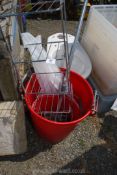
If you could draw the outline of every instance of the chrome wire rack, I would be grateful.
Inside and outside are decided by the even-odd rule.
[[[30,53],[32,58],[35,57],[36,57],[36,59],[32,59],[32,60],[28,58],[28,59],[23,60],[22,61],[20,57],[18,57],[13,60],[16,65],[19,64],[29,64],[41,62],[46,62],[47,60],[47,63],[54,64],[55,64],[56,61],[56,63],[59,67],[64,66],[65,66],[65,55],[61,56],[63,57],[58,57],[59,53],[59,50],[61,43],[64,43],[64,41],[58,41],[54,42],[42,42],[44,43],[37,42],[29,44],[27,44],[27,48],[30,47],[31,47],[31,49]],[[51,59],[51,57],[49,57],[49,54],[51,49],[53,45],[57,45],[57,49],[56,54],[54,58],[55,59]],[[45,49],[47,48],[47,45],[49,45],[48,50]],[[36,50],[38,49],[38,54]],[[46,52],[44,51],[46,50]]]
[[[50,75],[49,73],[45,74],[46,73],[41,74],[37,74],[33,73],[31,76],[30,80],[27,83],[24,88],[25,90],[25,99],[26,99],[28,103],[35,112],[41,116],[49,120],[52,120],[58,122],[63,122],[72,121],[73,117],[73,106],[76,106],[77,112],[76,110],[77,115],[79,111],[78,112],[79,107],[78,105],[73,98],[73,95],[72,86],[70,82],[66,85],[65,83],[64,87],[62,82],[60,85],[58,90],[57,88],[55,92],[53,92],[53,84],[51,83],[56,83],[58,77],[64,78],[64,74],[61,72],[62,73],[57,72],[56,74],[54,71],[54,75],[52,72]],[[47,75],[54,76],[54,82],[46,81],[45,80]],[[42,87],[39,83],[43,84],[43,86]],[[49,94],[47,90],[47,89],[49,89]]]
[[[72,106],[78,106],[73,98],[72,86],[69,80],[68,75],[69,74],[68,70],[68,62],[69,58],[68,47],[67,34],[66,23],[65,0],[49,0],[47,1],[39,0],[35,3],[30,3],[24,4],[18,3],[12,3],[9,0],[6,4],[4,3],[0,6],[2,10],[0,12],[0,21],[7,20],[14,20],[14,26],[8,38],[4,35],[5,31],[3,31],[3,27],[1,25],[1,34],[2,38],[8,47],[11,56],[11,60],[16,71],[16,75],[18,79],[17,83],[19,87],[19,81],[24,93],[26,98],[30,104],[30,105],[35,112],[49,120],[60,121],[72,121],[73,111]],[[42,13],[52,13],[60,11],[61,21],[62,30],[60,35],[61,41],[47,42],[42,42],[40,34],[36,37],[29,35],[29,29],[28,32],[21,32],[20,24],[24,25],[28,18]],[[17,40],[21,40],[22,37],[22,44],[25,50],[28,54],[25,59],[22,59],[19,54],[19,49],[20,45],[16,46]],[[25,73],[30,72],[30,70],[33,66],[33,70],[29,76],[28,80],[25,84],[21,74],[20,76],[20,68],[25,65]],[[56,45],[57,49],[56,54],[52,59],[49,54],[52,46]],[[62,57],[58,54],[61,44],[63,45],[64,51]],[[62,72],[60,68],[62,65],[66,69]],[[30,97],[34,99],[33,104],[29,97]],[[21,34],[18,37],[18,31]],[[33,26],[31,25],[31,31]],[[30,32],[32,35],[32,31]]]
[[[54,72],[52,73],[32,73],[32,74],[27,84],[25,85],[23,85],[23,89],[26,95],[27,94],[44,94],[48,95],[55,94],[55,95],[57,94],[64,95],[62,94],[66,95],[71,93],[72,95],[72,88],[70,82],[65,82],[64,79],[64,73],[60,72]],[[56,89],[54,90],[56,91],[53,91],[53,87],[55,83],[56,84],[58,83],[59,87],[58,85]],[[48,76],[51,79],[49,80],[48,81]],[[64,85],[63,82],[63,80],[64,81]],[[59,81],[60,79],[60,83]],[[42,87],[41,85],[42,83]]]
[[[65,122],[74,120],[73,119],[73,111],[72,107],[73,99],[70,98],[70,95],[69,97],[67,93],[67,97],[66,95],[62,95],[62,100],[60,109],[59,107],[59,100],[61,100],[61,96],[59,95],[39,95],[37,99],[34,102],[32,106],[32,109],[41,116],[49,120],[60,122]]]

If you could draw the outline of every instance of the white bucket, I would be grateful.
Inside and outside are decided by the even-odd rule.
[[[73,57],[74,57],[73,60],[71,68],[84,77],[85,79],[89,77],[90,73],[91,73],[92,67],[90,60],[90,59],[87,54],[83,48],[80,44],[79,41],[76,46],[75,51]],[[60,59],[65,60],[64,57],[64,49],[63,34],[61,33],[57,33],[48,37],[47,51],[48,55],[51,59],[56,59],[56,60]],[[67,34],[68,40],[68,44],[69,54],[71,49],[71,48],[75,38],[73,35],[69,34]],[[57,61],[57,65],[61,67],[63,67],[65,63],[63,62],[65,61]]]

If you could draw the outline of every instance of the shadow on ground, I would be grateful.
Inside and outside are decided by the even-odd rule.
[[[111,115],[108,115],[104,117],[104,118],[101,129],[99,133],[99,137],[105,140],[105,144],[99,145],[97,145],[93,147],[88,151],[86,152],[81,156],[75,159],[71,162],[69,163],[65,166],[60,169],[58,169],[60,170],[52,175],[63,174],[65,174],[64,173],[68,175],[72,173],[73,174],[78,174],[99,175],[116,175],[117,173],[117,126],[117,118]]]
[[[30,114],[28,110],[26,110],[26,123],[27,139],[28,144],[27,142],[28,149],[27,147],[27,152],[26,152],[23,154],[18,155],[14,155],[4,156],[0,157],[0,161],[7,161],[20,162],[25,161],[33,157],[39,153],[39,152],[43,152],[49,149],[51,149],[52,146],[53,145],[40,138],[39,137],[36,133],[31,121]]]

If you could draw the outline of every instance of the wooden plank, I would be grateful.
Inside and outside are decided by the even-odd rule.
[[[27,148],[27,140],[26,135],[25,120],[23,103],[20,101],[10,101],[8,102],[1,102],[0,105],[0,156],[7,155],[15,154],[19,154],[25,152]]]
[[[18,60],[19,60],[20,56],[21,49],[20,46],[20,41],[19,30],[18,26],[17,19],[16,17],[12,17],[11,20],[11,32],[9,32],[9,35],[11,40],[10,44],[11,43],[12,52],[12,56],[15,61]]]
[[[19,75],[19,76],[21,80],[24,76],[25,72],[25,68],[24,63],[20,64],[17,64],[17,68]],[[24,59],[25,51],[23,46],[20,46],[20,61],[22,61],[23,63]]]
[[[0,41],[0,90],[2,94],[4,100],[17,100],[18,98],[16,77],[15,78],[13,67],[11,63],[11,58],[6,46],[4,42],[5,41]]]

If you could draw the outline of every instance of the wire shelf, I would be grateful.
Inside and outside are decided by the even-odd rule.
[[[38,96],[32,105],[32,109],[38,114],[43,117],[49,120],[60,122],[65,122],[72,121],[73,117],[72,105],[73,101],[71,100],[74,100],[69,97],[71,96],[63,95],[62,96],[56,95],[42,95]],[[61,99],[61,105],[59,108],[59,102]]]
[[[64,78],[64,74],[59,72],[55,73],[56,72],[53,73],[41,74],[37,74],[33,73],[28,81],[25,86],[25,98],[33,110],[42,117],[43,117],[48,120],[59,122],[66,122],[71,121],[73,120],[74,112],[76,113],[74,114],[80,115],[80,111],[78,103],[74,100],[72,86],[70,82],[65,82],[65,86],[63,86],[63,82],[59,87],[60,88],[53,92],[53,85],[56,84],[57,78],[58,77]],[[47,81],[50,75],[55,77],[54,82]],[[49,94],[47,91],[48,87],[49,89]],[[47,76],[47,80],[46,78]]]
[[[13,59],[14,64],[29,64],[41,62],[45,62],[47,63],[54,64],[56,63],[59,67],[64,66],[65,57],[64,53],[61,57],[59,49],[61,47],[59,46],[65,42],[63,41],[59,41],[61,42],[56,41],[58,42],[49,42],[41,43],[37,42],[36,44],[36,42],[33,44],[28,44],[27,47],[28,49],[30,46],[30,54],[32,59],[21,60],[21,58],[19,57]],[[50,53],[50,51],[53,45],[56,45],[57,46],[56,55],[54,55],[54,58],[51,58]],[[47,48],[48,44],[49,46],[48,51]],[[38,54],[37,52],[38,49]],[[46,49],[46,53],[45,51]]]
[[[17,4],[13,4],[12,1],[9,1],[0,5],[0,6],[2,9],[2,11],[0,11],[0,18],[3,18],[11,16],[18,16],[29,15],[45,13],[51,13],[55,12],[60,11],[62,3],[63,3],[63,0],[45,0],[47,1],[40,0],[36,1],[38,2],[33,3],[29,2],[31,3],[27,3],[21,4],[22,3]],[[8,8],[5,8],[7,4]]]
[[[22,82],[23,89],[25,94],[30,95],[44,95],[42,94],[49,95],[68,95],[72,96],[72,86],[70,82],[71,81],[68,81],[64,79],[65,75],[64,74],[66,73],[62,72],[50,72],[52,73],[48,72],[50,73],[32,73],[28,80],[28,84],[26,81],[26,83]]]

